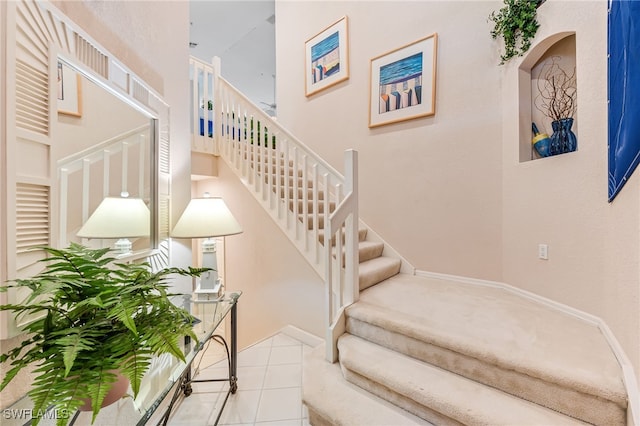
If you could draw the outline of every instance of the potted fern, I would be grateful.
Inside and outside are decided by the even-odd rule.
[[[11,285],[0,288],[3,292],[10,288],[28,288],[32,293],[23,303],[0,305],[0,310],[10,311],[17,315],[33,315],[35,319],[24,326],[25,337],[21,344],[0,357],[0,362],[10,362],[11,367],[0,385],[0,390],[4,389],[22,368],[33,367],[34,380],[29,395],[34,403],[33,412],[45,412],[49,407],[67,414],[80,409],[92,411],[94,421],[110,388],[122,374],[130,383],[134,399],[140,389],[140,383],[154,356],[169,353],[181,360],[185,360],[179,341],[187,335],[197,341],[192,329],[193,317],[185,310],[172,304],[167,282],[170,274],[197,276],[207,269],[193,269],[167,268],[153,273],[148,264],[123,264],[108,256],[109,249],[90,249],[73,242],[67,249],[43,248],[49,257],[41,261],[47,263],[44,270],[33,278],[15,280]],[[63,426],[68,420],[59,417],[58,424]]]

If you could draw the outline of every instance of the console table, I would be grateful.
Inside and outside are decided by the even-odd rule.
[[[199,343],[193,347],[193,356],[187,352],[187,363],[183,372],[180,376],[176,389],[168,407],[157,425],[166,425],[170,417],[171,412],[182,391],[186,398],[192,393],[192,383],[207,382],[228,382],[229,386],[224,401],[219,410],[215,423],[217,425],[230,395],[235,393],[237,389],[237,302],[242,292],[231,294],[221,300],[196,300],[192,301],[194,308],[192,312],[198,319],[201,315],[204,319],[193,327],[198,337]],[[227,354],[229,376],[225,378],[209,379],[193,379],[191,365],[198,352],[202,351],[205,344],[208,340],[213,340],[223,345]],[[231,328],[230,348],[223,336],[212,334],[218,326],[230,313]],[[191,340],[188,335],[185,339],[185,347],[188,351],[191,346]],[[146,424],[146,419],[142,418],[138,425]],[[207,312],[207,309],[213,309],[213,314]],[[203,308],[201,314],[199,307]]]
[[[156,358],[142,381],[137,399],[125,398],[102,409],[92,426],[135,425],[166,425],[174,408],[181,395],[188,397],[192,391],[191,383],[216,381],[229,383],[225,399],[217,415],[216,425],[219,421],[223,410],[230,395],[237,391],[237,304],[242,292],[227,293],[221,300],[191,300],[184,304],[197,319],[193,329],[199,341],[195,342],[185,337],[183,349],[185,353],[186,362],[178,361],[175,357],[168,355]],[[192,377],[192,366],[198,355],[202,354],[206,344],[211,339],[224,346],[228,362],[229,377],[207,380],[199,380]],[[26,397],[1,412],[0,423],[4,426],[24,426],[30,424],[35,415],[31,410],[34,404]],[[39,415],[41,426],[54,426],[59,418],[69,419],[69,425],[84,426],[91,425],[91,412],[66,413],[49,410]],[[227,340],[222,336],[214,334],[219,325],[230,316],[231,330]]]

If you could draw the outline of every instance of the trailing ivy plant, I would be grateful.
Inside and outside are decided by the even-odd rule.
[[[539,0],[504,0],[504,6],[497,12],[492,12],[489,16],[489,20],[493,21],[495,25],[491,33],[492,39],[503,38],[505,52],[500,56],[501,61],[500,66],[515,56],[521,56],[530,48],[532,40],[535,36],[539,27],[537,20],[537,7],[543,2]]]
[[[209,269],[194,269],[167,268],[153,273],[147,263],[117,263],[115,258],[107,256],[109,249],[90,249],[73,242],[67,249],[42,248],[49,256],[41,261],[47,263],[44,270],[32,278],[15,280],[13,284],[0,288],[3,292],[10,288],[26,288],[32,292],[22,303],[0,305],[0,310],[10,311],[19,316],[29,315],[35,318],[24,327],[25,337],[19,346],[0,356],[0,362],[10,362],[11,367],[0,385],[0,390],[4,389],[22,368],[33,367],[35,378],[28,394],[34,403],[33,412],[42,414],[50,407],[64,413],[72,413],[91,399],[94,422],[106,394],[116,379],[115,369],[129,379],[134,396],[138,393],[143,376],[149,367],[153,356],[168,353],[183,361],[185,357],[179,344],[186,334],[197,341],[192,329],[193,318],[187,311],[171,302],[172,294],[168,292],[168,276],[172,274],[196,276]],[[63,426],[68,420],[61,416],[56,423]],[[33,421],[34,426],[41,419],[36,417]]]

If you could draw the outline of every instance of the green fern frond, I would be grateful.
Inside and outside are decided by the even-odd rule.
[[[112,371],[108,371],[103,368],[100,368],[93,371],[94,375],[90,384],[88,387],[89,395],[92,405],[92,423],[94,422],[99,412],[104,399],[111,387],[117,380],[117,375]]]
[[[151,350],[144,351],[140,350],[130,353],[127,359],[126,357],[120,367],[123,375],[129,379],[134,398],[138,395],[141,383],[145,373],[151,364],[152,354]]]
[[[0,384],[0,390],[4,389],[23,368],[32,366],[35,379],[29,392],[34,404],[34,411],[41,412],[52,407],[71,413],[91,398],[94,421],[110,385],[117,379],[113,370],[118,370],[130,380],[134,395],[139,392],[140,384],[154,357],[166,353],[185,361],[179,341],[187,334],[197,341],[191,325],[194,318],[183,309],[170,303],[169,280],[171,274],[195,276],[208,269],[191,269],[169,268],[153,272],[148,264],[120,264],[108,255],[109,249],[89,249],[73,242],[67,249],[41,248],[49,257],[41,260],[45,265],[44,270],[31,278],[15,280],[8,286],[0,287],[1,292],[10,288],[29,289],[31,294],[21,303],[0,305],[0,310],[10,311],[17,316],[37,314],[38,318],[27,323],[24,327],[25,337],[19,345],[0,356],[0,363],[10,362],[10,368]],[[58,424],[63,426],[67,419],[58,419]]]

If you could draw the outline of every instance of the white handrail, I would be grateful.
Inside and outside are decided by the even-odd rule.
[[[219,75],[220,61],[215,57],[212,66],[192,57],[191,64],[193,137],[191,150],[220,155],[295,245],[326,284],[327,358],[332,362],[337,359],[336,341],[344,326],[343,309],[358,299],[358,211],[357,152],[349,149],[345,154],[345,177],[341,174],[227,81]],[[200,105],[207,105],[212,100],[211,126],[213,135],[207,135],[208,123],[201,124]],[[208,91],[213,86],[213,93]]]

